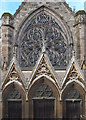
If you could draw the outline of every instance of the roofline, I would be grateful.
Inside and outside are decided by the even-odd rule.
[[[24,2],[26,1],[24,0],[21,4],[16,11],[13,16],[14,17],[19,13],[23,6],[24,5],[28,2]],[[70,8],[69,3],[68,5],[66,1],[65,1],[63,2],[62,2],[71,13],[74,14],[74,11],[73,13],[71,6]],[[30,2],[29,1],[29,3],[30,3]]]

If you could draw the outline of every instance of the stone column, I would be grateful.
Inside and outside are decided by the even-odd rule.
[[[13,45],[13,33],[14,29],[12,21],[13,19],[12,15],[9,13],[4,13],[1,18],[1,32],[2,46],[1,50],[2,54],[2,58],[1,56],[2,60],[2,66],[3,64],[3,59],[6,58],[7,65],[9,65],[11,59],[12,59]]]

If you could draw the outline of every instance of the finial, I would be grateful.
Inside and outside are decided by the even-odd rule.
[[[73,49],[72,56],[76,57],[75,56],[75,51]]]
[[[42,53],[46,53],[45,42],[43,39],[43,44]]]
[[[43,46],[42,51],[42,53],[45,53],[46,51],[45,46]]]
[[[14,46],[13,52],[13,56],[17,57],[16,56],[16,54],[18,45],[16,43]]]
[[[3,62],[4,60],[2,68],[3,71],[7,70],[7,66],[6,57],[4,57],[4,58]]]

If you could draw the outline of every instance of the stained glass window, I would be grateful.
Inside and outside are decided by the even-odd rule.
[[[32,67],[36,64],[36,60],[37,62],[39,56],[42,51],[43,45],[45,45],[46,53],[47,53],[49,58],[51,62],[54,67],[64,67],[66,66],[68,61],[67,58],[67,47],[68,49],[67,37],[63,31],[61,27],[55,20],[55,19],[45,13],[40,13],[42,14],[39,14],[33,17],[24,31],[24,33],[22,34],[25,34],[21,37],[20,50],[20,66],[23,67],[30,67],[28,66]],[[44,42],[45,44],[42,43]]]

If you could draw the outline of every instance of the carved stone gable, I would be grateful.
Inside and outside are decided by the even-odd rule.
[[[73,63],[69,73],[67,77],[67,81],[72,80],[77,80],[81,81],[81,78],[79,73],[75,66],[75,64]]]
[[[46,75],[52,78],[54,78],[52,74],[46,61],[46,59],[44,55],[43,56],[40,62],[37,70],[34,77],[35,78],[41,75]]]
[[[20,81],[19,78],[19,77],[16,70],[14,64],[10,74],[8,78],[8,82],[9,81],[17,80]]]
[[[45,57],[43,57],[40,63],[39,68],[37,71],[36,77],[37,76],[44,74],[49,76],[52,77],[52,76],[48,67],[47,66],[46,62],[44,58]]]
[[[7,82],[15,80],[16,81],[20,81],[20,79],[17,71],[14,64],[13,65],[10,72]]]
[[[44,82],[42,82],[39,86],[38,88],[37,86],[37,88],[33,94],[33,97],[54,97],[54,95],[52,89]]]
[[[8,74],[3,85],[3,87],[9,82],[13,81],[17,81],[20,82],[24,87],[24,85],[22,81],[19,73],[15,65],[16,64],[13,64],[10,69]]]

